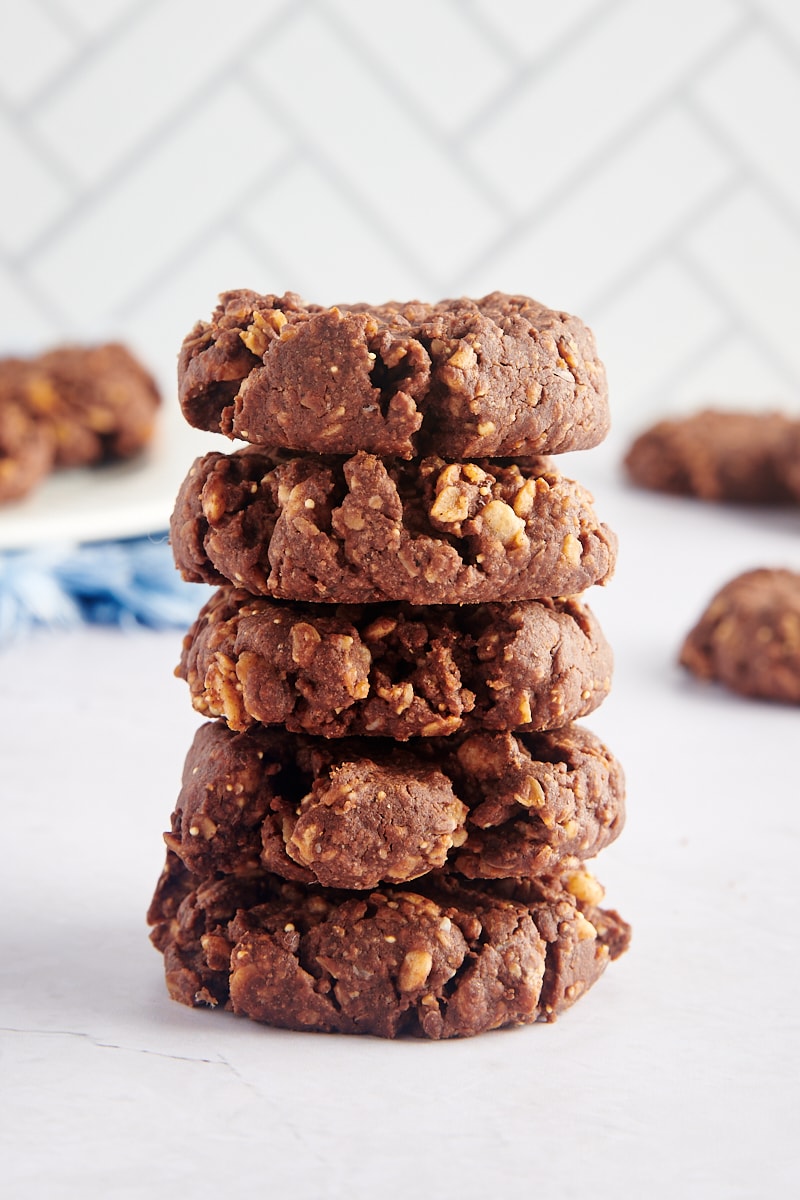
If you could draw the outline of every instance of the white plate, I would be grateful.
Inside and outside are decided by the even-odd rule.
[[[96,468],[59,471],[50,476],[29,496],[18,502],[0,506],[0,551],[63,542],[75,543],[139,536],[166,530],[177,492],[194,458],[210,449],[232,450],[232,443],[224,438],[194,430],[183,421],[179,412],[164,410],[154,443],[144,455],[132,461]]]

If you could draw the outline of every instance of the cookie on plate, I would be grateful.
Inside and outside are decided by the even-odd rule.
[[[267,447],[342,454],[364,450],[382,456],[464,458],[532,455],[588,448],[603,440],[609,425],[607,383],[591,331],[578,318],[549,309],[528,297],[494,293],[477,300],[462,298],[431,305],[418,302],[328,307],[306,304],[292,292],[280,297],[241,290],[224,293],[210,322],[199,322],[184,341],[179,360],[179,396],[188,423]]]
[[[616,561],[617,537],[596,517],[588,491],[535,461],[446,463],[440,458],[383,460],[362,451],[347,460],[307,455],[284,459],[248,446],[229,455],[213,452],[195,462],[180,490],[171,522],[171,540],[176,564],[188,581],[236,585],[254,594],[301,601],[359,604],[401,599],[414,604],[461,604],[573,595],[610,578]]]
[[[53,469],[55,454],[55,438],[52,430],[37,419],[31,410],[29,399],[32,390],[42,378],[28,361],[18,359],[0,359],[0,503],[20,499],[34,489]]]
[[[796,441],[800,422],[778,412],[739,412],[708,409],[690,416],[661,421],[642,433],[631,445],[624,462],[629,477],[641,487],[674,494],[694,496],[708,501],[726,501],[757,504],[783,504],[795,502],[800,498],[800,490],[789,481],[787,474],[794,457],[790,451],[790,438]]]
[[[30,359],[14,358],[0,359],[0,502],[21,498],[33,489],[55,468],[82,467],[129,458],[139,453],[152,439],[160,397],[155,381],[126,347],[115,343],[94,347],[64,346]]]
[[[580,901],[567,880],[548,881],[537,898],[529,886],[525,900],[510,898],[488,887],[461,885],[407,889],[380,888],[357,894],[290,884],[266,872],[204,880],[191,875],[170,855],[148,914],[154,944],[163,954],[168,993],[177,1001],[193,1006],[223,1006],[249,1018],[282,1028],[395,1037],[409,1035],[435,1039],[469,1036],[500,1027],[553,1019],[593,985],[611,959],[626,948],[629,931],[617,913]]]
[[[154,379],[131,352],[122,344],[110,343],[94,347],[66,346],[52,350],[38,358],[37,367],[46,383],[31,396],[31,410],[37,418],[52,428],[56,444],[56,465],[78,466],[129,458],[140,452],[152,438],[161,397]]]
[[[577,599],[526,601],[468,606],[324,606],[277,601],[228,587],[213,594],[186,636],[177,674],[188,682],[194,707],[208,717],[223,717],[231,729],[242,730],[256,724],[280,724],[293,731],[336,737],[352,734],[393,737],[441,736],[467,729],[553,729],[592,712],[610,692],[612,652],[591,610]]]
[[[744,695],[795,704],[800,703],[800,574],[786,569],[761,568],[745,572],[729,582],[718,592],[687,637],[680,652],[680,663],[699,678],[718,681],[734,692]]]

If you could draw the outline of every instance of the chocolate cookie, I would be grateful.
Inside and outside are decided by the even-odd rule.
[[[592,447],[602,440],[609,426],[607,383],[591,331],[575,317],[551,310],[527,297],[494,293],[478,300],[445,300],[438,304],[392,303],[371,309],[361,304],[327,308],[305,304],[292,292],[280,297],[241,290],[224,293],[210,323],[199,322],[184,341],[179,360],[179,395],[184,415],[191,424],[267,447],[349,455],[361,449],[382,456],[414,457],[433,454],[452,459],[532,455]]]
[[[0,359],[0,502],[23,497],[56,467],[86,466],[134,456],[151,440],[160,396],[152,378],[124,346],[111,344],[97,347],[63,347],[30,359]]]
[[[605,894],[602,885],[583,865],[551,877],[525,881],[513,880],[494,881],[488,885],[495,894],[525,904],[531,911],[538,929],[547,944],[546,965],[539,1005],[541,1019],[551,1021],[585,992],[591,976],[591,947],[582,943],[580,924],[562,923],[564,891],[574,900],[577,911],[590,921],[596,932],[596,942],[607,950],[609,960],[614,961],[628,950],[631,939],[631,927],[616,910],[600,907]],[[437,885],[446,887],[450,880],[444,879]]]
[[[34,489],[53,468],[55,455],[55,440],[52,430],[42,423],[33,415],[29,401],[30,394],[40,377],[28,361],[17,359],[0,360],[0,503],[20,499]]]
[[[160,396],[154,380],[137,359],[121,344],[113,343],[94,347],[62,347],[42,355],[36,363],[46,384],[31,397],[31,412],[53,429],[56,443],[56,464],[63,466],[77,466],[128,458],[139,452],[152,438]]]
[[[446,464],[440,457],[407,463],[397,459],[385,461],[361,452],[346,460],[301,456],[283,461],[250,446],[227,456],[214,452],[195,462],[179,494],[170,526],[175,562],[187,580],[239,586],[252,593],[302,601],[357,604],[400,599],[415,604],[452,604],[574,595],[610,578],[616,559],[616,536],[596,519],[589,494],[575,482],[527,464],[490,461]]]
[[[552,1020],[597,981],[612,956],[626,947],[628,929],[618,916],[581,902],[564,882],[549,881],[538,898],[524,901],[500,896],[489,887],[459,886],[374,890],[357,895],[290,884],[266,872],[204,880],[189,876],[170,855],[148,915],[154,944],[163,953],[168,991],[173,999],[190,1006],[219,1005],[271,1026],[311,1031],[371,1034],[391,1038],[408,1034],[435,1039],[473,1035],[503,1026]]]
[[[223,587],[207,603],[185,639],[177,674],[189,683],[195,709],[207,716],[224,718],[231,729],[242,730],[254,724],[280,724],[293,731],[337,737],[353,733],[399,739],[450,734],[462,729],[546,729],[560,726],[593,711],[609,693],[613,655],[593,614],[577,600],[526,601],[460,607],[395,605],[323,607],[254,597],[243,591]]]
[[[379,739],[319,739],[258,727],[236,735],[220,722],[202,725],[186,758],[182,787],[165,841],[194,874],[242,873],[263,867],[285,878],[332,887],[366,889],[383,882],[403,883],[443,867],[471,878],[533,877],[551,873],[563,864],[591,858],[620,834],[624,820],[624,778],[618,763],[596,736],[575,725],[539,734],[484,733],[418,740],[411,747]]]
[[[675,494],[688,495],[711,501],[731,501],[755,504],[787,504],[800,500],[800,490],[787,478],[793,457],[790,451],[790,440],[800,429],[800,422],[777,412],[750,413],[705,410],[692,416],[661,421],[640,435],[631,446],[624,461],[629,477],[642,487]]]
[[[758,569],[743,573],[724,586],[714,597],[696,625],[688,635],[680,652],[680,663],[701,679],[715,679],[738,694],[800,704],[800,574],[784,569]]]

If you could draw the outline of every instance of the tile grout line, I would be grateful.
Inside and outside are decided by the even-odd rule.
[[[74,77],[80,75],[87,65],[151,10],[158,6],[159,0],[138,0],[138,3],[127,8],[123,15],[95,37],[81,31],[85,39],[81,48],[74,58],[63,68],[52,76],[43,87],[18,112],[18,116],[25,121],[35,116],[38,109]]]
[[[740,24],[715,46],[712,52],[696,63],[677,81],[621,127],[600,147],[562,180],[556,188],[535,205],[533,209],[508,222],[505,230],[478,255],[462,269],[460,278],[464,279],[484,268],[491,259],[514,243],[522,235],[540,222],[571,196],[574,191],[605,162],[625,149],[665,108],[679,100],[688,81],[694,78],[722,53],[726,52],[747,33],[750,25],[749,21]]]
[[[785,198],[780,189],[770,182],[762,172],[754,170],[746,150],[742,148],[708,111],[699,99],[687,94],[683,99],[684,107],[695,123],[730,156],[740,161],[750,183],[766,197],[771,205],[800,237],[800,215]]]
[[[798,387],[798,374],[791,364],[785,361],[780,353],[764,335],[747,323],[738,307],[706,272],[687,247],[675,248],[673,256],[692,280],[716,305],[720,312],[724,313],[729,321],[733,331],[754,345],[768,359],[778,375],[782,377],[791,392],[796,392]]]
[[[292,148],[266,170],[242,192],[225,212],[216,216],[203,230],[193,235],[189,242],[184,244],[179,252],[160,264],[158,269],[124,298],[113,310],[115,318],[126,319],[157,288],[162,280],[168,278],[188,260],[197,248],[205,243],[214,235],[229,229],[238,216],[237,210],[240,205],[291,170],[299,158],[296,148]],[[233,234],[240,237],[240,230],[236,229]]]
[[[53,25],[58,27],[64,35],[74,42],[78,42],[86,36],[85,28],[78,23],[71,14],[66,13],[57,0],[37,0],[38,6],[47,16]]]
[[[116,188],[122,180],[156,149],[167,141],[192,113],[198,102],[207,99],[211,87],[219,87],[232,80],[239,81],[239,54],[220,67],[179,104],[147,139],[139,142],[127,156],[95,184],[81,194],[44,230],[26,248],[19,261],[38,256],[87,212],[100,199]],[[269,33],[281,14],[263,25],[257,37],[258,42]],[[290,10],[291,18],[305,6],[304,0],[299,0]]]
[[[674,393],[691,373],[697,362],[697,351],[692,351],[684,356],[679,364],[662,375],[661,380],[658,385],[647,390],[641,396],[642,407],[656,413],[660,409],[665,412],[670,411]],[[721,348],[736,337],[736,332],[720,313],[722,322],[715,334],[703,344],[706,351]]]
[[[44,167],[55,181],[61,184],[71,195],[73,201],[79,186],[78,180],[65,164],[53,154],[49,148],[43,144],[39,132],[18,120],[17,111],[0,96],[0,108],[9,125],[19,137],[20,141],[29,148],[37,164]]]
[[[56,329],[69,330],[73,328],[69,312],[61,308],[55,303],[50,295],[33,284],[28,275],[26,265],[16,263],[3,256],[3,261],[10,275],[14,277],[17,286],[34,308],[39,309]]]
[[[259,239],[254,240],[249,234],[246,225],[240,220],[234,220],[230,228],[231,234],[247,252],[257,258],[260,266],[268,278],[275,272],[287,279],[291,278],[293,274],[293,269],[290,263],[280,253],[276,252],[273,245],[265,243]]]
[[[248,87],[260,101],[267,100],[279,113],[283,124],[291,130],[294,144],[303,148],[306,160],[322,174],[340,195],[347,199],[353,209],[376,234],[390,245],[395,245],[401,257],[412,263],[415,270],[433,291],[438,291],[439,285],[435,277],[431,276],[427,264],[406,244],[400,244],[396,234],[372,207],[364,203],[363,199],[354,189],[350,181],[336,166],[334,162],[319,151],[319,147],[310,144],[290,113],[261,81],[244,75],[240,77],[241,86]]]
[[[405,112],[430,143],[447,157],[453,167],[464,177],[487,204],[503,218],[509,217],[507,201],[490,184],[486,177],[459,154],[452,140],[437,127],[431,124],[426,112],[418,103],[415,97],[398,83],[395,77],[386,73],[382,74],[376,69],[366,46],[350,27],[343,23],[333,11],[324,5],[315,5],[316,10],[334,36],[354,54],[363,68],[397,104],[400,109]]]
[[[519,59],[515,52],[515,48],[500,34],[495,29],[490,22],[485,20],[482,14],[475,10],[474,0],[445,0],[458,15],[458,19],[467,19],[472,25],[478,35],[482,40],[491,45],[498,55],[504,59],[509,69],[519,64]]]
[[[571,39],[568,35],[558,49],[526,61],[520,61],[512,79],[502,87],[480,113],[461,127],[456,136],[460,140],[473,136],[505,105],[515,97],[533,76],[542,77],[559,67],[565,57],[599,25],[607,21],[613,13],[626,5],[630,0],[609,0],[604,7],[598,7],[585,22],[578,22],[579,30]]]
[[[774,17],[771,11],[764,9],[758,2],[754,3],[750,0],[737,0],[737,3],[755,19],[773,46],[788,62],[796,73],[800,68],[800,43],[797,36],[783,27]]]
[[[745,185],[747,179],[737,167],[732,168],[728,178],[716,186],[694,206],[692,210],[673,225],[668,232],[649,246],[646,252],[638,257],[635,263],[623,271],[597,294],[589,299],[586,305],[587,311],[591,310],[596,315],[602,313],[603,309],[613,305],[644,272],[652,261],[670,255],[678,242],[689,233],[691,229],[716,210],[720,204]]]

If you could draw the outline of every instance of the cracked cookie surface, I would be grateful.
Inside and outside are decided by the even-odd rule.
[[[205,880],[188,874],[174,855],[169,855],[148,914],[154,945],[162,952],[170,997],[189,1006],[223,1006],[256,1021],[283,1028],[395,1037],[407,1035],[436,1039],[471,1036],[496,1028],[553,1019],[592,986],[612,958],[625,950],[630,930],[616,914],[578,898],[589,890],[603,896],[598,884],[583,872],[527,888],[524,898],[501,894],[499,890],[454,882],[411,889],[381,888],[357,895],[288,883],[267,872]]]
[[[383,882],[402,883],[442,869],[472,878],[525,878],[550,874],[562,864],[590,859],[619,835],[625,820],[625,785],[621,765],[596,736],[577,725],[538,734],[485,733],[418,740],[400,745],[383,739],[321,739],[258,727],[236,735],[219,721],[200,727],[185,760],[182,785],[165,842],[195,874],[246,872],[263,867],[287,879],[333,887],[368,888]]]
[[[467,729],[553,729],[592,712],[610,692],[613,654],[592,612],[577,600],[522,601],[458,607],[397,604],[324,607],[254,597],[240,589],[222,588],[206,604],[186,637],[177,673],[188,682],[194,707],[208,717],[222,717],[234,731],[257,724],[280,724],[293,731],[337,737],[352,734],[395,737],[441,736]]]
[[[576,317],[552,310],[527,297],[496,292],[476,300],[461,298],[428,305],[418,302],[326,307],[305,304],[294,292],[278,296],[240,290],[223,293],[210,322],[198,322],[184,341],[179,358],[179,396],[188,423],[267,447],[342,454],[365,450],[378,455],[410,457],[434,454],[447,458],[521,456],[584,449],[600,443],[609,426],[607,382],[591,331]]]
[[[215,451],[196,461],[180,490],[171,521],[171,540],[176,564],[188,581],[236,585],[256,595],[325,603],[369,603],[400,599],[415,604],[460,604],[577,595],[591,585],[605,582],[615,569],[617,536],[597,519],[588,491],[538,462],[485,460],[458,464],[431,457],[417,461],[382,460],[362,451],[347,460],[306,455],[283,459],[249,446],[226,456]]]

